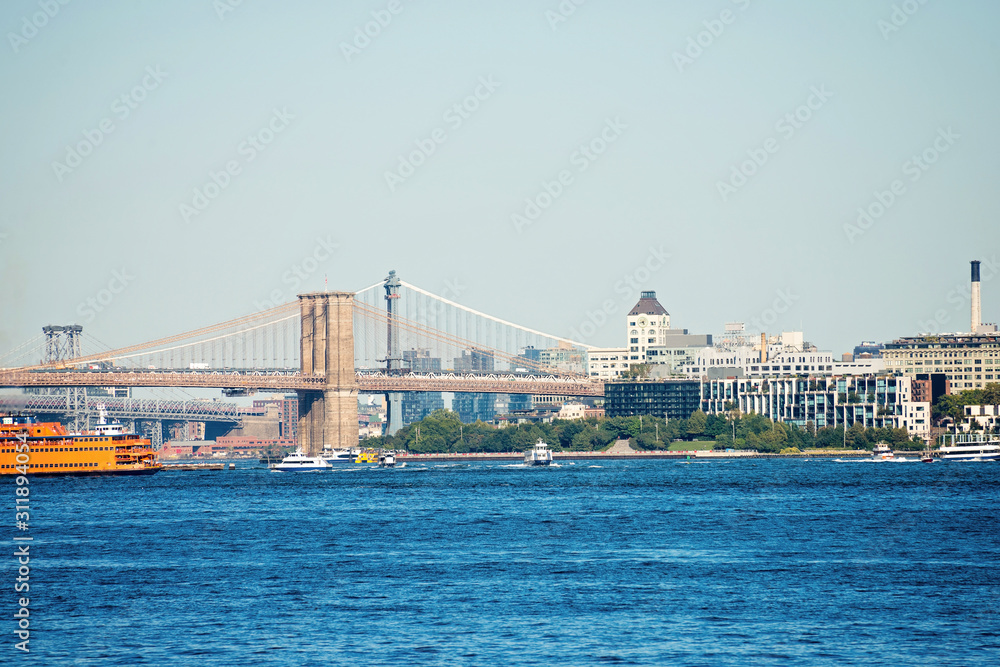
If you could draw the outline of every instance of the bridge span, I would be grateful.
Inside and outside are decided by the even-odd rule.
[[[395,307],[379,310],[369,303],[359,303],[354,292],[312,292],[298,296],[298,304],[283,304],[270,310],[130,347],[27,366],[0,369],[0,387],[176,387],[251,391],[296,392],[299,408],[299,447],[315,455],[324,445],[353,448],[358,442],[357,396],[359,393],[385,394],[388,399],[390,424],[399,423],[398,401],[391,400],[406,391],[577,396],[603,396],[603,383],[549,367],[511,349],[526,330],[532,337],[541,333],[526,329],[521,332],[498,329],[511,323],[471,311],[485,323],[473,324],[435,308],[428,309],[427,317],[452,327],[450,332],[402,316]],[[461,372],[441,372],[438,368],[416,368],[422,343],[454,351],[456,368],[463,364]],[[240,358],[258,360],[263,354],[274,362],[267,368],[240,367],[229,363]],[[298,318],[297,369],[288,364],[292,327]],[[398,281],[386,278],[386,303],[398,298]],[[372,369],[372,361],[386,364],[386,370],[356,370],[356,360]],[[494,371],[494,361],[510,365],[512,372]],[[407,334],[411,351],[398,341],[399,331]],[[405,354],[414,354],[411,369],[402,367]],[[550,335],[566,351],[573,342]],[[384,357],[373,356],[368,349],[380,350]]]
[[[258,371],[115,371],[109,372],[87,371],[38,371],[4,370],[0,372],[0,387],[156,387],[222,389],[243,389],[249,391],[320,391],[328,384],[325,376],[308,376],[297,373]],[[395,373],[356,371],[354,387],[358,393],[419,392],[454,392],[553,395],[572,397],[603,396],[603,383],[552,375],[540,376],[525,374],[421,373]]]

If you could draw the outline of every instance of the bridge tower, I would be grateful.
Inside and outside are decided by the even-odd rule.
[[[399,289],[401,283],[394,269],[390,271],[384,283],[386,305],[387,311],[387,343],[386,366],[389,375],[402,369],[402,352],[399,348],[398,329],[394,324],[394,318],[398,310]],[[387,411],[387,424],[386,435],[395,435],[402,427],[402,394],[398,392],[386,393]]]
[[[354,448],[358,443],[357,382],[355,372],[355,359],[353,329],[354,292],[315,292],[299,295],[301,319],[300,361],[302,375],[325,378],[323,385],[314,390],[298,390],[299,416],[298,440],[300,448],[312,455],[319,454],[325,444],[338,448]]]

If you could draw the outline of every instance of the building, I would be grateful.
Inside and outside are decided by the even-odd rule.
[[[936,403],[939,397],[950,393],[950,381],[944,373],[917,373],[911,383],[912,400],[919,402],[928,402],[932,404]]]
[[[811,425],[817,428],[859,424],[866,427],[904,428],[912,436],[929,439],[931,422],[931,403],[912,401],[910,378],[881,375],[816,376],[769,378],[761,377],[706,380],[701,386],[701,408],[708,414],[725,414],[735,407],[745,414],[755,413],[776,421],[789,423],[801,427]]]
[[[852,355],[853,355],[853,359],[872,358],[877,358],[881,357],[884,345],[876,343],[872,341],[865,341],[854,347]]]
[[[444,400],[442,392],[403,392],[401,401],[402,411],[402,422],[404,426],[419,421],[435,411],[444,409]]]
[[[555,371],[566,373],[584,374],[586,366],[586,353],[579,348],[567,347],[546,348],[539,351],[539,362],[543,371]]]
[[[452,410],[458,414],[460,420],[464,423],[473,423],[477,421],[492,422],[497,414],[495,394],[485,393],[455,393],[452,402]]]
[[[278,438],[296,440],[298,435],[298,400],[296,395],[291,394],[279,399],[262,399],[253,401],[253,409],[261,415],[268,415],[270,405],[277,409],[276,417],[278,422]]]
[[[217,457],[225,456],[230,457],[243,457],[247,458],[258,457],[268,452],[273,452],[282,448],[294,448],[297,443],[295,439],[277,438],[258,438],[251,436],[225,436],[217,438],[214,443],[208,442],[197,451],[199,456],[205,455]]]
[[[687,419],[699,408],[701,400],[701,383],[696,380],[643,380],[610,382],[605,385],[605,413],[607,417],[649,415],[671,419]]]
[[[586,415],[587,409],[586,405],[579,403],[565,403],[560,409],[557,415],[557,419],[570,420],[583,419]]]
[[[697,364],[699,355],[705,348],[712,349],[712,334],[689,334],[688,329],[668,329],[661,338],[662,343],[648,346],[645,351],[644,363],[659,367],[659,372],[669,375],[683,375],[686,367]]]
[[[413,372],[424,373],[436,373],[441,372],[442,368],[440,357],[431,357],[431,350],[426,348],[404,350],[402,354],[404,368]]]
[[[877,358],[846,361],[835,361],[832,352],[819,350],[804,340],[803,332],[793,331],[771,336],[761,343],[748,338],[741,341],[725,343],[701,349],[698,353],[694,363],[680,368],[689,378],[722,379],[728,377],[780,377],[810,375],[838,376],[843,375],[870,375],[885,371],[885,360]]]
[[[666,344],[666,335],[670,328],[670,315],[657,300],[655,291],[641,291],[639,300],[626,316],[626,327],[628,359],[629,363],[645,363],[647,347]]]
[[[492,352],[478,349],[463,350],[460,357],[454,358],[454,371],[459,372],[494,372],[494,356]]]
[[[961,425],[961,429],[965,432],[969,432],[972,428],[972,424],[975,424],[979,430],[990,431],[997,431],[1000,427],[1000,406],[996,405],[966,405],[964,408],[965,422]]]
[[[957,393],[965,390],[982,388],[991,382],[1000,381],[1000,334],[994,333],[979,334],[946,334],[900,338],[884,345],[883,355],[887,371],[915,379],[920,375],[943,374],[949,382],[948,393]]]
[[[629,353],[627,348],[592,348],[587,351],[586,358],[586,373],[588,377],[607,381],[616,379],[629,370]]]

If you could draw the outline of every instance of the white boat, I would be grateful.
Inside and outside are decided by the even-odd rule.
[[[330,464],[353,463],[361,450],[353,450],[341,448],[332,448],[328,445],[324,447],[321,457]]]
[[[552,451],[548,449],[548,445],[540,439],[532,448],[524,453],[524,464],[534,466],[546,466],[551,464],[553,459],[552,455]]]
[[[942,437],[942,446],[935,452],[942,461],[979,461],[1000,460],[1000,438],[987,436],[982,434],[949,434]]]
[[[395,466],[395,456],[393,452],[383,452],[379,457],[379,467],[390,468]]]
[[[895,457],[894,453],[887,443],[877,443],[874,448],[872,454],[873,460],[893,460]]]
[[[322,470],[326,470],[332,467],[328,461],[319,456],[315,457],[311,457],[307,455],[301,450],[297,450],[286,457],[280,463],[272,465],[272,470],[284,472],[290,471],[299,472]]]

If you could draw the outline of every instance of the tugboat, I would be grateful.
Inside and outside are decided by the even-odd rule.
[[[536,466],[547,466],[551,464],[553,459],[551,450],[548,449],[548,445],[539,439],[533,448],[524,452],[524,461],[525,465]]]

